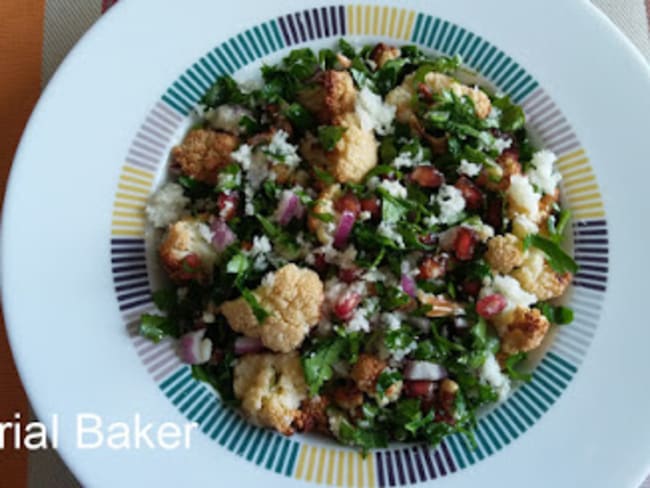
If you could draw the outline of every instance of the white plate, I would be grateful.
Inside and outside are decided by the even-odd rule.
[[[66,60],[38,104],[16,156],[5,203],[2,250],[3,302],[12,346],[21,376],[38,416],[52,429],[52,414],[59,414],[59,451],[82,482],[94,486],[168,486],[213,485],[272,486],[324,483],[359,484],[401,484],[432,479],[442,487],[495,486],[591,486],[636,488],[650,465],[650,394],[645,377],[650,368],[650,331],[646,326],[648,262],[644,253],[648,234],[643,224],[648,211],[647,135],[650,128],[650,71],[640,56],[606,18],[584,1],[402,1],[397,10],[347,6],[333,11],[353,37],[428,40],[440,48],[463,47],[471,31],[496,47],[472,60],[492,79],[514,91],[533,116],[533,132],[564,155],[565,175],[572,172],[564,189],[578,218],[600,232],[587,235],[579,229],[576,250],[588,267],[578,279],[571,303],[577,303],[580,322],[555,337],[546,369],[537,373],[540,382],[507,411],[484,422],[480,453],[467,453],[455,440],[437,454],[403,448],[373,455],[365,460],[314,439],[274,440],[263,454],[264,439],[246,439],[247,428],[235,423],[226,443],[228,424],[209,426],[225,448],[201,431],[192,435],[190,448],[79,449],[76,415],[91,412],[108,422],[131,422],[138,412],[145,422],[187,422],[187,416],[208,422],[214,399],[208,390],[196,389],[169,353],[152,350],[128,335],[123,321],[144,306],[137,291],[120,292],[120,256],[132,256],[116,239],[139,230],[134,222],[112,213],[137,190],[124,176],[161,178],[165,147],[156,160],[155,138],[173,127],[159,138],[170,146],[186,124],[182,99],[192,99],[192,86],[203,83],[189,74],[167,91],[185,70],[217,45],[257,25],[278,26],[278,32],[263,33],[286,45],[295,40],[290,23],[302,21],[306,37],[315,1],[239,2],[226,8],[210,0],[165,3],[146,0],[122,2],[94,27]],[[509,414],[523,425],[520,432],[509,432]],[[373,32],[383,15],[387,11],[386,33]],[[310,8],[307,18],[283,15]],[[179,385],[190,390],[186,397],[177,396]],[[333,44],[335,37],[306,44]],[[254,71],[259,59],[237,76]],[[574,191],[595,184],[590,193]],[[607,255],[608,263],[589,261]],[[449,21],[436,24],[430,15]],[[304,32],[294,23],[297,38]],[[150,182],[139,191],[148,194]]]

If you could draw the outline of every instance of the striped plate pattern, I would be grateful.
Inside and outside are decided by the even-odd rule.
[[[530,428],[550,408],[577,373],[596,331],[607,283],[609,242],[606,218],[599,186],[589,159],[569,121],[539,84],[520,64],[485,39],[447,20],[405,9],[373,5],[333,5],[283,15],[250,28],[216,46],[175,80],[148,114],[133,141],[121,169],[112,219],[111,263],[118,307],[139,356],[163,393],[187,419],[197,422],[202,433],[223,447],[272,472],[310,482],[341,486],[396,486],[425,482],[456,473],[503,449]],[[203,93],[219,75],[234,73],[245,66],[278,50],[324,38],[336,39],[345,35],[385,37],[398,42],[410,42],[447,55],[461,54],[466,65],[524,107],[534,139],[560,156],[557,165],[563,176],[562,194],[573,214],[574,253],[580,269],[567,296],[576,316],[573,324],[558,329],[550,347],[536,367],[531,381],[516,388],[508,400],[483,414],[478,422],[474,449],[459,435],[450,436],[434,449],[425,446],[399,445],[362,457],[354,451],[305,436],[286,437],[251,425],[234,411],[222,405],[212,389],[192,378],[190,369],[178,361],[172,340],[155,345],[137,336],[138,315],[154,310],[146,261],[144,207],[156,175],[165,167],[170,146],[181,136],[178,132]]]

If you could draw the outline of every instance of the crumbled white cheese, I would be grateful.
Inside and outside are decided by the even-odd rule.
[[[299,154],[298,156],[298,147],[288,142],[288,133],[283,130],[279,130],[274,133],[270,143],[265,148],[266,153],[272,158],[277,159],[281,163],[291,168],[295,168],[301,161]]]
[[[367,316],[369,312],[365,307],[358,307],[354,312],[352,318],[348,321],[346,325],[346,329],[351,332],[359,332],[357,331],[369,332],[370,328],[370,322]]]
[[[254,192],[253,188],[249,185],[245,185],[244,189],[245,203],[245,213],[247,216],[251,216],[255,214],[255,210],[253,204]]]
[[[493,148],[497,151],[499,155],[501,154],[507,149],[511,147],[512,143],[511,139],[495,138],[494,145],[493,143]]]
[[[530,181],[527,177],[520,175],[512,175],[510,179],[510,186],[507,191],[509,197],[518,209],[514,209],[516,213],[526,215],[535,222],[539,217],[539,208],[540,194],[536,193]]]
[[[424,161],[424,153],[421,146],[415,156],[408,151],[403,151],[394,159],[393,164],[396,168],[409,168],[421,165]]]
[[[381,316],[381,320],[386,326],[389,330],[396,330],[400,328],[405,316],[402,312],[384,312]]]
[[[439,190],[436,200],[440,209],[440,213],[438,217],[441,222],[447,224],[452,224],[457,222],[460,218],[462,213],[465,208],[466,203],[461,191],[453,186],[449,185],[442,185]]]
[[[252,161],[252,147],[247,144],[241,144],[239,148],[231,153],[232,160],[239,163],[241,167],[244,171],[248,171],[251,165]]]
[[[366,185],[368,189],[372,191],[376,190],[380,183],[380,178],[377,176],[372,176],[367,180]]]
[[[383,102],[382,98],[367,87],[363,87],[358,94],[356,99],[355,110],[363,129],[367,131],[374,130],[378,135],[385,135],[391,133],[393,129],[392,125],[395,117],[396,107]]]
[[[496,274],[492,281],[482,288],[479,296],[482,297],[497,293],[503,295],[507,301],[506,307],[502,313],[506,314],[514,310],[517,306],[528,307],[539,301],[536,296],[524,290],[516,279],[510,276]]]
[[[205,117],[213,128],[226,131],[235,134],[240,134],[243,132],[243,128],[240,124],[241,119],[245,116],[249,116],[251,115],[249,111],[240,106],[225,104],[207,112]]]
[[[526,173],[532,183],[538,187],[546,194],[553,194],[558,184],[561,179],[561,175],[553,168],[557,158],[553,152],[546,150],[535,152],[531,161],[531,167]]]
[[[493,354],[489,354],[479,371],[480,378],[483,383],[491,386],[497,393],[499,402],[503,402],[507,397],[510,391],[511,387],[510,379],[502,373],[499,364]]]
[[[413,351],[417,348],[417,344],[415,341],[411,341],[406,347],[392,350],[390,351],[393,361],[398,362],[402,361]]]
[[[316,255],[322,255],[327,263],[336,265],[341,268],[351,268],[355,266],[355,262],[357,255],[357,250],[353,245],[349,245],[347,248],[341,251],[333,247],[331,242],[327,244],[316,248],[305,258],[308,264],[314,264]]]
[[[263,270],[267,267],[268,261],[268,253],[270,253],[272,249],[271,244],[267,236],[263,235],[261,236],[254,236],[251,249],[246,252],[253,260],[253,268],[257,270]]]
[[[372,215],[370,211],[365,210],[360,212],[358,217],[359,221],[365,221],[371,219]]]
[[[212,312],[208,311],[204,311],[202,315],[202,321],[207,324],[216,322],[216,318],[215,316]]]
[[[465,159],[462,159],[459,167],[457,171],[459,174],[463,174],[468,176],[473,177],[479,174],[482,168],[482,164],[474,163],[470,162]]]
[[[479,238],[482,242],[486,242],[490,238],[494,237],[495,233],[494,228],[489,225],[484,223],[479,217],[475,218],[469,219],[461,225],[473,229],[477,234]]]
[[[434,215],[430,215],[425,217],[424,217],[422,223],[428,228],[434,227],[440,223],[439,219],[435,216]]]
[[[204,223],[198,223],[197,227],[198,233],[205,242],[211,243],[213,238],[214,234],[208,225]]]
[[[396,226],[393,223],[382,221],[377,229],[379,234],[389,239],[395,243],[399,248],[404,248],[405,246],[404,240],[402,235],[396,230]]]
[[[146,207],[146,213],[149,220],[155,227],[162,228],[180,219],[183,215],[190,201],[183,193],[183,189],[179,184],[173,183],[167,183],[158,190],[151,198]]]
[[[391,196],[399,198],[407,198],[407,190],[398,180],[392,181],[393,180],[383,179],[379,185],[381,187],[385,189]]]

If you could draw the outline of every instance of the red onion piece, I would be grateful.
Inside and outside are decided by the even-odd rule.
[[[198,330],[187,333],[180,338],[180,355],[182,360],[189,364],[201,364],[206,362],[212,357],[212,343],[210,339],[204,337],[206,329],[200,329]]]
[[[404,371],[404,378],[408,380],[418,380],[437,381],[447,377],[447,370],[441,365],[427,361],[407,361]]]
[[[353,212],[347,210],[342,212],[342,213],[337,226],[334,237],[334,247],[340,249],[344,247],[347,243],[350,234],[354,225],[356,218]]]
[[[259,338],[254,338],[243,336],[236,338],[234,345],[234,351],[236,355],[243,355],[261,352],[264,348],[264,346]]]
[[[276,219],[281,226],[285,226],[294,218],[301,218],[304,212],[304,208],[297,195],[289,191],[282,192],[283,193],[276,211]]]
[[[213,234],[212,240],[212,244],[215,249],[220,253],[236,240],[236,236],[229,227],[223,220],[217,219],[213,221],[211,226],[211,230]]]
[[[417,292],[415,280],[410,276],[404,273],[401,277],[401,287],[403,291],[411,297],[415,299]]]
[[[405,396],[412,398],[428,398],[432,397],[435,391],[436,384],[431,381],[413,381],[407,380],[404,384],[404,392]]]

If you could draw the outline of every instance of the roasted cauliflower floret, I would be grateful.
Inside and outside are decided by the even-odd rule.
[[[298,92],[297,96],[299,102],[309,110],[315,114],[320,123],[325,124],[329,124],[337,117],[354,110],[357,93],[351,75],[346,71],[327,70],[323,72],[318,76],[313,85],[307,87]]]
[[[179,165],[183,173],[199,181],[211,184],[217,184],[219,171],[232,162],[231,154],[239,145],[238,137],[229,133],[203,129],[196,129],[189,132],[182,144],[173,148],[171,154],[173,162]]]
[[[241,402],[242,409],[246,416],[254,423],[258,425],[273,428],[285,435],[291,435],[294,431],[292,424],[299,414],[300,403],[307,398],[307,387],[301,362],[298,353],[293,352],[286,354],[249,354],[238,359],[234,369],[234,394]]]
[[[288,264],[273,273],[269,273],[262,282],[261,286],[252,292],[261,307],[269,314],[263,323],[259,323],[247,301],[242,297],[222,304],[221,311],[226,318],[232,329],[249,337],[259,338],[268,349],[279,352],[289,352],[300,346],[312,326],[320,320],[320,311],[324,298],[323,284],[316,273],[308,269],[299,268],[294,264]]]
[[[527,352],[539,347],[549,329],[550,324],[547,318],[537,308],[528,308],[519,306],[514,310],[511,321],[505,325],[497,328],[497,332],[501,338],[501,351],[507,354],[514,354],[520,352]]]
[[[342,192],[340,185],[336,184],[329,187],[321,193],[315,203],[311,213],[308,218],[308,224],[309,228],[316,236],[321,243],[326,244],[330,243],[334,237],[332,237],[335,227],[335,222],[326,222],[314,216],[314,214],[327,215],[333,215],[336,221],[337,213],[334,207],[334,201],[341,196]]]
[[[503,274],[508,274],[515,268],[522,265],[524,261],[524,255],[521,243],[515,235],[511,234],[507,234],[502,236],[500,235],[490,239],[487,243],[488,248],[485,255],[485,259],[492,269]]]
[[[561,274],[554,271],[546,261],[544,253],[537,249],[531,249],[523,263],[520,267],[511,273],[513,277],[517,279],[523,289],[533,294],[541,301],[548,300],[562,295],[571,282],[572,275],[568,273]]]
[[[461,83],[449,76],[441,73],[431,72],[424,77],[424,83],[435,93],[439,93],[446,89],[450,90],[459,97],[466,96],[470,98],[474,104],[476,115],[480,118],[486,118],[492,110],[491,102],[487,94],[477,87],[471,87]],[[392,90],[387,94],[386,99],[387,103],[396,107],[396,119],[402,123],[409,123],[414,115],[412,106],[413,100],[416,90],[414,79],[414,73],[405,77],[402,84]]]
[[[185,218],[169,226],[159,248],[162,264],[172,280],[179,282],[194,280],[201,282],[209,281],[212,275],[213,268],[218,256],[217,252],[210,242],[211,232],[207,224],[196,218]]]
[[[372,51],[370,57],[375,63],[378,69],[382,68],[388,61],[399,58],[401,55],[400,49],[394,46],[390,46],[384,43],[378,43]]]
[[[311,164],[326,170],[340,183],[358,183],[363,180],[366,174],[377,165],[377,141],[372,131],[366,131],[362,129],[357,116],[352,112],[335,119],[334,123],[346,129],[342,136],[332,151],[325,151],[316,138],[310,134],[303,138],[300,148],[302,156]]]
[[[350,375],[351,379],[355,382],[356,386],[359,390],[376,399],[379,404],[383,406],[397,399],[402,391],[403,385],[403,381],[397,381],[387,387],[383,394],[379,394],[377,390],[377,384],[380,376],[387,367],[387,362],[375,356],[367,354],[361,354],[351,370]]]

